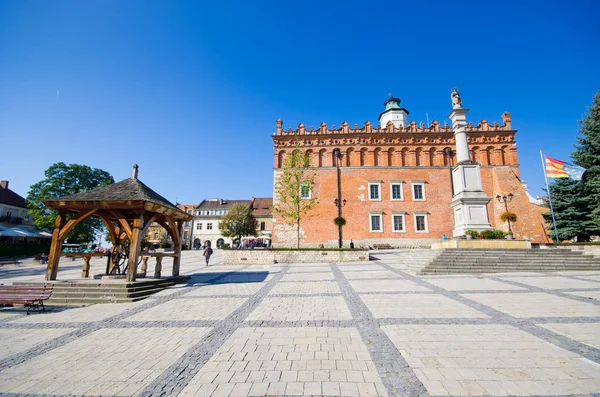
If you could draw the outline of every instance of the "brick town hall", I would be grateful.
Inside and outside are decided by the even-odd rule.
[[[301,122],[295,130],[284,130],[282,120],[278,120],[274,140],[274,184],[281,174],[285,157],[294,150],[296,144],[309,155],[316,175],[315,181],[307,195],[318,199],[318,204],[301,221],[301,241],[303,246],[338,246],[338,228],[333,221],[339,214],[335,199],[343,204],[340,211],[347,222],[343,229],[344,246],[348,248],[351,238],[357,246],[384,244],[398,247],[428,244],[445,236],[463,236],[466,229],[482,230],[494,228],[508,230],[507,223],[500,220],[500,215],[505,212],[504,203],[496,200],[496,195],[505,196],[512,192],[513,199],[509,204],[509,211],[516,213],[518,221],[511,225],[515,238],[541,242],[548,242],[541,213],[545,211],[530,196],[521,180],[515,139],[516,131],[511,125],[510,112],[501,114],[502,124],[482,120],[476,125],[468,121],[457,89],[452,92],[451,125],[434,121],[428,126],[408,120],[409,111],[400,106],[400,99],[391,97],[384,102],[385,108],[379,116],[379,126],[368,121],[361,127],[351,127],[345,120],[339,128],[321,123],[317,129],[307,129]],[[274,214],[273,225],[273,246],[295,245],[296,229],[287,225]],[[278,199],[275,191],[273,204],[277,207]]]

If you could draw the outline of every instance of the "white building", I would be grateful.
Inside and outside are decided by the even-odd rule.
[[[208,240],[213,248],[219,247],[224,243],[232,244],[232,239],[221,236],[218,225],[221,217],[225,215],[231,208],[235,204],[239,203],[250,206],[252,200],[228,200],[217,198],[204,200],[196,207],[192,227],[192,249],[198,245],[202,246]]]
[[[28,214],[28,209],[24,198],[19,195],[8,188],[9,182],[4,180],[0,182],[0,224],[7,227],[13,227],[22,224],[28,226],[33,225],[33,220]]]

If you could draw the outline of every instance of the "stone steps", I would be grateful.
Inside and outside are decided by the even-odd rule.
[[[48,305],[82,305],[102,303],[121,303],[138,301],[173,285],[185,282],[189,277],[172,277],[164,279],[129,282],[92,282],[88,281],[76,282],[54,282],[52,295],[48,301]],[[31,284],[29,283],[18,283],[21,284]]]
[[[421,275],[436,274],[487,273],[514,272],[544,272],[567,271],[600,271],[600,260],[590,255],[586,255],[582,252],[577,252],[565,250],[509,249],[444,249],[439,255],[416,272]],[[410,260],[408,257],[403,260]]]

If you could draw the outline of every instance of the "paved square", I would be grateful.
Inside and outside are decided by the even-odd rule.
[[[221,297],[217,298],[203,297],[185,298],[174,299],[145,310],[128,318],[123,321],[166,321],[189,320],[217,320],[228,315],[243,304],[248,298],[235,298]]]
[[[8,357],[14,354],[19,353],[34,347],[40,344],[66,334],[77,329],[74,328],[53,328],[51,329],[0,329],[0,359]]]
[[[48,312],[26,315],[22,307],[0,307],[0,394],[9,393],[14,397],[31,395],[180,396],[289,396],[314,395],[341,396],[491,396],[600,395],[600,285],[598,272],[524,273],[442,276],[416,276],[404,264],[413,261],[411,249],[379,255],[385,260],[347,264],[279,264],[264,266],[221,266],[221,250],[216,250],[207,268],[199,251],[184,251],[182,258],[182,273],[190,275],[190,280],[135,303],[56,308],[50,300]],[[0,269],[1,282],[44,277],[44,268],[26,263],[16,271]],[[80,265],[59,268],[59,277],[79,278]],[[105,261],[92,259],[92,270],[101,273],[105,267]]]
[[[479,290],[483,291],[516,290],[524,290],[527,288],[515,286],[510,284],[488,279],[482,277],[480,278],[461,278],[439,279],[427,279],[428,282],[441,288],[451,291],[474,291]]]
[[[566,317],[589,316],[596,316],[600,315],[600,308],[592,304],[576,301],[566,298],[560,297],[545,293],[528,293],[524,294],[506,293],[500,293],[498,294],[463,294],[465,297],[476,301],[500,311],[516,317]]]
[[[387,334],[409,363],[430,394],[455,396],[462,395],[565,395],[577,393],[592,393],[597,391],[600,386],[598,379],[598,364],[584,360],[574,353],[556,347],[530,334],[506,325],[395,325],[382,327]]]
[[[181,395],[211,394],[240,395],[260,396],[267,395],[314,395],[387,396],[386,392],[373,362],[358,332],[352,328],[305,327],[301,328],[239,328],[233,334],[190,382]]]
[[[119,328],[117,329],[101,329],[32,359],[24,363],[0,372],[0,392],[64,394],[83,394],[132,395],[148,384],[191,347],[198,342],[208,330],[207,328],[170,328],[167,336],[164,328]]]
[[[501,278],[509,281],[513,281],[545,289],[577,289],[600,288],[600,283],[592,281],[588,281],[578,280],[570,278],[557,276],[558,277],[527,277],[510,276]]]
[[[312,297],[271,297],[265,298],[258,308],[255,309],[247,318],[247,320],[271,320],[280,321],[325,320],[348,320],[352,319],[349,309],[341,296],[316,296]]]
[[[364,302],[372,313],[375,318],[487,318],[488,316],[476,310],[441,295],[419,294],[395,294],[393,295],[361,295],[360,297]]]

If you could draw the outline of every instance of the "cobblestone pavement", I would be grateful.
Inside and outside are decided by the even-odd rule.
[[[22,307],[0,309],[0,394],[12,396],[39,395],[245,396],[282,395],[369,396],[537,396],[600,395],[600,272],[537,273],[443,276],[416,276],[400,265],[395,252],[383,253],[370,263],[302,264],[262,266],[225,266],[221,264],[218,250],[207,268],[199,252],[184,252],[182,273],[192,275],[188,283],[170,288],[137,303],[65,308],[53,307],[47,312],[26,316]],[[26,262],[21,266],[0,268],[0,282],[43,280],[44,267]],[[60,268],[59,279],[77,279],[80,274],[80,263],[67,261]],[[101,259],[92,260],[92,273],[101,273],[105,264]]]

